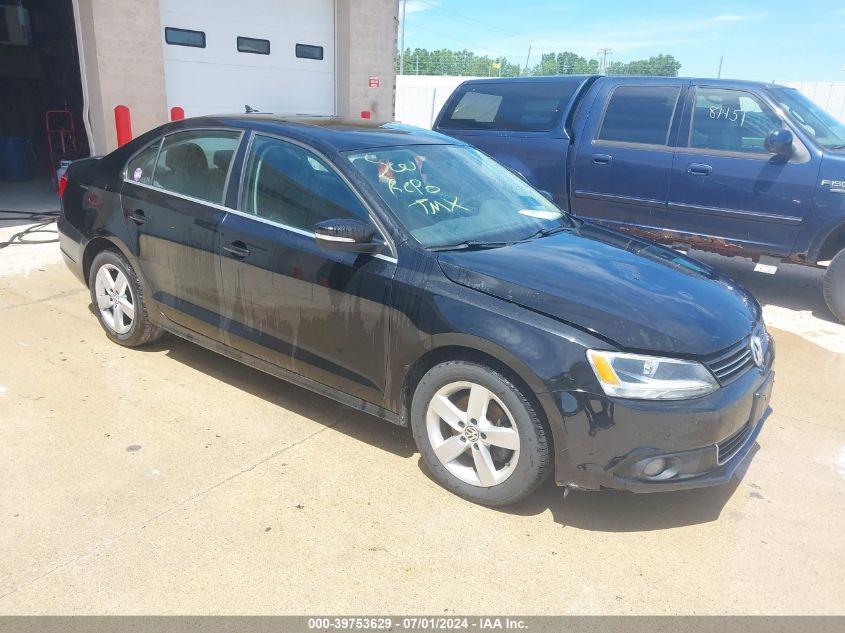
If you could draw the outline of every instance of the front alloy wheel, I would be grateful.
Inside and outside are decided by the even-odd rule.
[[[526,497],[546,478],[551,466],[550,448],[545,425],[529,393],[525,393],[505,372],[475,362],[455,360],[441,363],[428,370],[416,386],[411,403],[410,420],[415,440],[426,468],[441,485],[464,498],[489,506],[502,506],[514,503]]]
[[[429,403],[426,423],[429,440],[438,459],[455,477],[470,485],[489,487],[502,483],[512,474],[519,458],[520,440],[512,415],[506,406],[486,387],[472,382],[453,382],[439,389]]]

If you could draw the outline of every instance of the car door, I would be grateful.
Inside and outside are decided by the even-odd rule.
[[[242,135],[240,130],[192,130],[173,133],[145,149],[128,163],[121,195],[124,212],[131,224],[136,226],[134,249],[154,300],[163,314],[175,323],[216,340],[221,339],[219,310],[222,285],[220,278],[219,231],[226,209],[222,205],[233,155]]]
[[[251,142],[244,161],[239,211],[228,214],[223,223],[221,234],[223,297],[223,329],[226,343],[248,354],[378,405],[383,402],[391,281],[397,267],[393,256],[357,254],[324,249],[315,242],[314,226],[317,222],[338,218],[371,219],[367,207],[346,179],[319,154],[295,142],[258,134]]]
[[[658,233],[663,226],[674,149],[675,121],[685,84],[678,80],[655,79],[653,83],[630,83],[605,79],[606,85],[596,96],[586,120],[574,159],[571,188],[573,211],[579,216],[619,228],[634,228],[647,233]]]
[[[750,91],[699,84],[692,87],[687,104],[674,161],[665,226],[666,232],[693,243],[702,237],[711,246],[724,247],[723,242],[772,255],[785,255],[789,253],[811,204],[817,166],[811,161],[810,154],[795,134],[793,156],[788,159],[769,153],[764,146],[766,136],[772,130],[788,126],[764,99]]]

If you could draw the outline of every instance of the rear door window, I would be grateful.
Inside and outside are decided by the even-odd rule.
[[[146,184],[148,185],[152,183],[153,172],[161,141],[159,140],[147,147],[130,160],[127,165],[125,177],[127,179],[140,184]]]
[[[608,103],[596,138],[596,142],[666,146],[669,142],[669,132],[680,93],[680,86],[655,86],[621,85],[614,89]]]
[[[689,147],[699,149],[715,150],[736,153],[763,154],[768,158],[770,155],[765,148],[765,138],[771,130],[783,127],[783,123],[771,109],[749,92],[727,89],[705,88],[696,88],[689,140]]]
[[[220,130],[196,130],[172,134],[165,137],[154,172],[153,184],[165,190],[222,205],[225,186],[229,168],[240,138],[241,132]]]
[[[580,81],[560,82],[523,82],[479,84],[471,84],[463,89],[463,93],[452,99],[439,124],[441,129],[462,129],[467,130],[486,129],[504,131],[549,131],[559,124],[568,103],[581,83]]]

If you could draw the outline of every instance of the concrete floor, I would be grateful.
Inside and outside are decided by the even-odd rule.
[[[780,353],[772,414],[742,477],[721,488],[643,496],[612,492],[563,495],[549,482],[524,505],[492,511],[450,495],[425,476],[409,432],[262,374],[171,336],[144,350],[128,350],[109,343],[88,307],[88,294],[45,246],[0,250],[0,614],[338,613],[667,614],[843,614],[845,544],[845,331],[817,303],[819,271],[784,271],[773,278],[750,274],[743,261],[717,261],[750,284],[781,323],[792,323],[791,331],[772,329]]]

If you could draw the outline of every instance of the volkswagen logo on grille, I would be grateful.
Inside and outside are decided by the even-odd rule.
[[[753,335],[751,341],[750,346],[754,362],[760,368],[763,364],[764,359],[763,348],[763,343],[761,337],[757,335]]]

